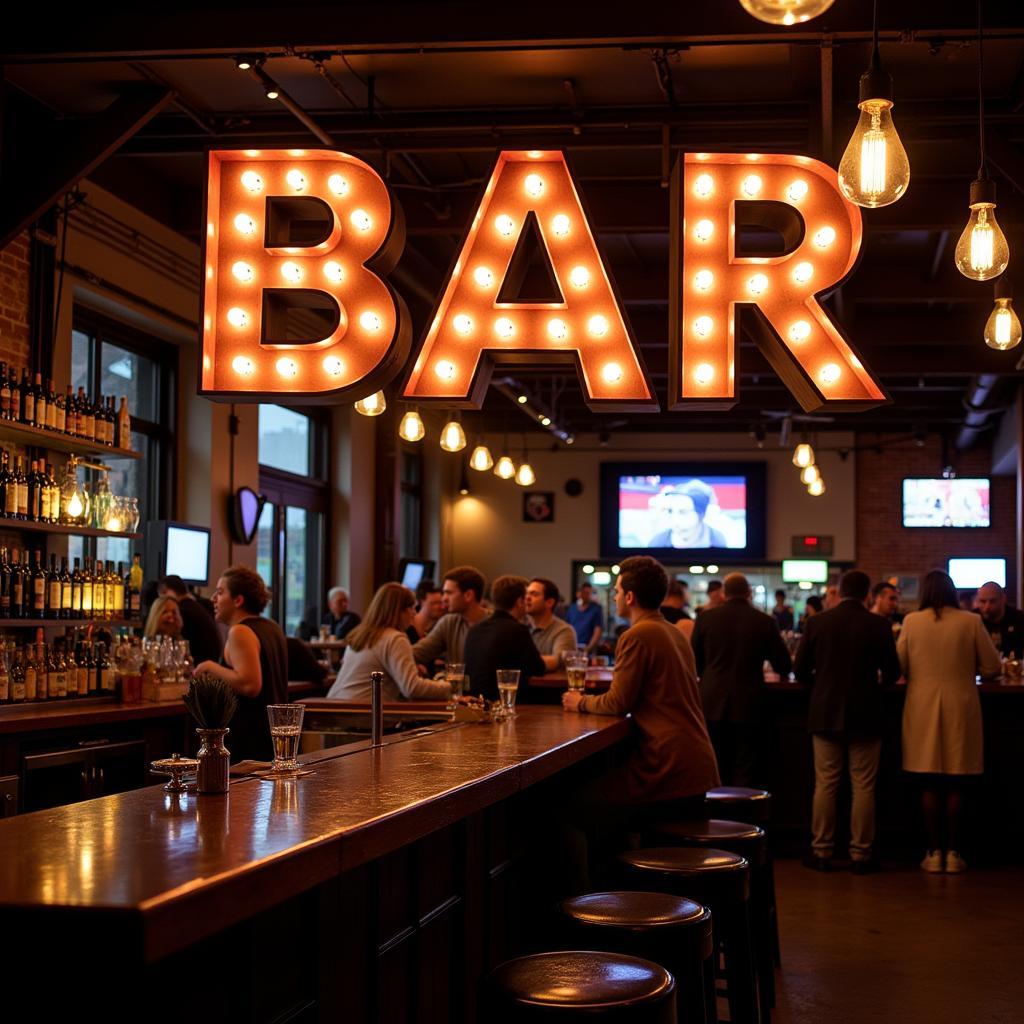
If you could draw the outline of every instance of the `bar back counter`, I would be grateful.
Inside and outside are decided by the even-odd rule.
[[[576,772],[595,773],[631,728],[626,720],[565,714],[556,708],[524,707],[512,723],[438,725],[372,748],[359,743],[306,756],[317,773],[289,781],[237,780],[226,796],[171,795],[153,787],[0,821],[0,952],[10,980],[8,995],[19,990],[36,1017],[95,1015],[107,1020],[368,1021],[473,1022],[478,981],[493,964],[523,946],[525,925],[543,928],[533,909],[544,904],[545,801]]]

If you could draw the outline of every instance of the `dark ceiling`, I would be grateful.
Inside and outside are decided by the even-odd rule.
[[[199,237],[205,148],[332,145],[363,157],[388,177],[405,210],[409,238],[394,280],[411,306],[418,338],[500,148],[563,148],[568,150],[603,250],[662,401],[667,388],[668,194],[664,186],[666,159],[678,150],[804,153],[837,163],[856,118],[857,83],[869,57],[871,3],[839,0],[825,16],[792,30],[763,25],[744,13],[737,0],[705,0],[701,3],[632,3],[625,14],[594,5],[349,4],[290,6],[281,3],[177,5],[166,13],[89,13],[88,21],[54,23],[44,8],[24,10],[20,38],[4,38],[5,168],[20,141],[46,131],[80,140],[118,104],[139,104],[169,88],[174,97],[153,116],[139,116],[88,176],[190,238]],[[977,52],[973,3],[882,3],[882,54],[895,82],[895,119],[912,164],[908,196],[890,207],[864,213],[865,241],[860,268],[827,301],[892,396],[891,406],[821,419],[820,428],[909,433],[925,429],[957,434],[977,375],[999,375],[986,400],[992,425],[1017,388],[1019,355],[986,349],[981,332],[992,305],[992,286],[968,282],[953,267],[952,251],[967,216],[967,188],[977,169]],[[748,429],[799,408],[749,339],[739,342],[739,404],[730,412],[595,415],[585,408],[573,371],[515,369],[515,378],[569,430],[671,430]],[[999,184],[999,219],[1019,252],[1024,205],[1024,13],[1018,4],[986,4],[985,65],[989,169]],[[510,401],[492,388],[483,417],[492,428],[505,421]],[[295,106],[267,99],[257,74],[271,75]],[[258,73],[238,71],[232,57],[242,53],[262,57]]]

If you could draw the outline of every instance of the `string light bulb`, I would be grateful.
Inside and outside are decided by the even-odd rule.
[[[480,472],[484,472],[492,468],[494,464],[494,460],[488,447],[481,440],[474,448],[469,461],[470,468]]]
[[[810,443],[802,442],[795,447],[792,459],[793,466],[803,469],[815,463],[815,453]]]
[[[511,458],[506,455],[502,455],[499,459],[494,469],[495,475],[504,480],[512,479],[516,473],[516,468]]]
[[[413,444],[423,439],[425,435],[425,427],[417,409],[412,409],[405,412],[399,426],[399,434],[402,439]]]
[[[740,0],[742,7],[750,14],[757,19],[770,24],[792,25],[805,22],[819,16],[830,8],[835,0]]]
[[[373,417],[381,415],[386,409],[386,400],[383,391],[378,391],[366,398],[359,400],[354,403],[354,407],[356,412],[364,416]]]
[[[873,49],[868,69],[861,77],[859,87],[859,119],[839,164],[838,181],[841,192],[851,202],[861,207],[878,208],[892,204],[906,192],[910,178],[909,161],[892,119],[893,89],[892,77],[882,67],[878,42],[877,0],[875,0],[873,18]]]
[[[819,476],[818,478],[808,485],[807,490],[809,495],[816,497],[820,496],[825,493],[826,488],[823,478]]]
[[[822,476],[816,464],[812,464],[802,469],[800,475],[800,479],[803,484],[809,486]]]
[[[460,451],[466,447],[466,438],[461,423],[455,418],[446,423],[441,433],[440,442],[440,447],[445,451],[454,453]]]
[[[1021,343],[1022,335],[1022,327],[1020,319],[1013,305],[1012,293],[1004,275],[995,282],[995,305],[985,325],[984,332],[985,343],[991,348],[1002,351],[1014,348]]]
[[[536,483],[536,475],[530,464],[525,460],[520,466],[515,475],[515,482],[519,485],[525,487],[531,486]]]

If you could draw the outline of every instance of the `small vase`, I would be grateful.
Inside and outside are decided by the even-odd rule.
[[[222,794],[228,792],[230,754],[224,743],[228,728],[214,729],[196,729],[202,743],[198,752],[197,794]]]

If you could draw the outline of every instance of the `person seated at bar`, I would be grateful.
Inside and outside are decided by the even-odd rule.
[[[413,655],[419,666],[430,666],[439,659],[443,658],[452,663],[464,663],[464,648],[466,636],[471,628],[486,618],[488,614],[482,603],[486,582],[482,573],[473,566],[458,566],[447,571],[443,578],[442,591],[444,613],[430,631],[413,646]]]
[[[321,619],[321,626],[326,626],[332,639],[344,639],[361,621],[360,616],[349,608],[349,594],[344,587],[337,586],[330,589],[327,596],[328,610]]]
[[[598,839],[667,814],[680,817],[705,817],[704,792],[720,784],[717,766],[700,703],[693,652],[683,636],[659,612],[669,582],[663,566],[650,556],[631,556],[622,561],[614,592],[616,613],[631,623],[618,644],[611,688],[603,695],[593,696],[570,690],[563,694],[563,707],[567,712],[632,716],[633,730],[619,765],[573,791],[570,819],[579,829]],[[582,876],[574,880],[584,891],[589,884],[583,852],[577,845],[573,857]],[[569,838],[579,843],[583,837],[579,831]]]
[[[207,660],[218,662],[225,647],[215,619],[190,591],[180,576],[170,575],[162,578],[158,585],[160,596],[172,596],[177,601],[183,625],[181,634],[189,643],[192,656],[197,663]]]
[[[178,602],[174,597],[167,595],[155,600],[150,608],[144,629],[144,637],[149,638],[160,636],[168,636],[176,639],[182,636],[183,622]]]
[[[416,589],[417,608],[413,621],[407,632],[410,642],[414,644],[427,635],[441,617],[444,611],[442,590],[431,580],[419,582]]]
[[[661,607],[660,611],[667,621],[674,625],[684,618],[689,619],[689,615],[685,609],[685,584],[677,580],[670,580],[664,602]]]
[[[328,693],[328,698],[364,703],[371,702],[371,673],[377,671],[384,673],[383,700],[393,702],[404,700],[447,700],[452,692],[448,683],[425,679],[420,675],[413,657],[413,650],[405,631],[411,625],[415,612],[415,597],[412,591],[398,583],[390,582],[382,585],[373,597],[364,620],[347,636],[348,646],[338,674]]]
[[[1005,591],[999,584],[991,581],[984,584],[977,592],[977,609],[987,630],[995,645],[1002,655],[1008,656],[1012,653],[1019,659],[1024,658],[1024,612],[1008,605]]]
[[[604,628],[604,618],[602,609],[599,603],[593,600],[593,586],[589,583],[583,582],[577,592],[577,601],[568,609],[567,620],[576,633],[577,643],[584,646],[589,655],[600,642]]]
[[[230,723],[227,745],[233,762],[248,759],[271,761],[273,754],[267,711],[267,705],[288,703],[288,661],[286,640],[281,627],[261,614],[270,599],[270,593],[260,575],[248,567],[235,566],[226,570],[218,580],[213,597],[217,620],[229,627],[222,662],[202,661],[195,666],[194,674],[208,673],[226,682],[234,691],[239,705]]]
[[[490,700],[498,699],[496,671],[500,669],[518,669],[520,673],[520,694],[524,693],[531,677],[544,675],[545,663],[531,640],[530,632],[524,622],[527,584],[526,578],[505,574],[495,579],[491,586],[491,598],[494,608],[492,614],[469,630],[465,640],[464,655],[465,672],[469,679],[470,692]]]
[[[559,599],[559,592],[555,582],[545,578],[533,578],[526,587],[526,615],[532,640],[542,658],[546,671],[551,672],[561,668],[562,655],[567,652],[574,652],[576,648],[576,633],[568,623],[553,616]]]

